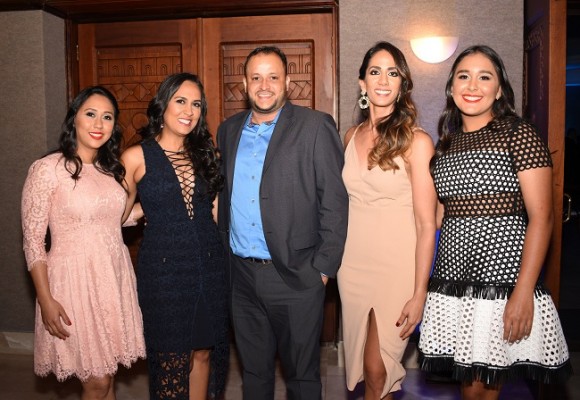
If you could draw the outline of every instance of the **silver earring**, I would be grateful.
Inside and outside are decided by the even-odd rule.
[[[369,108],[369,106],[370,102],[366,92],[367,91],[361,90],[361,94],[359,99],[358,100],[358,104],[360,108],[361,109],[365,109]]]
[[[161,130],[162,129],[164,128],[164,124],[162,122],[160,125]]]

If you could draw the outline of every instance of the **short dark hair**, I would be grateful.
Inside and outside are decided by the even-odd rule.
[[[244,77],[247,73],[247,66],[250,60],[255,56],[259,54],[275,54],[279,57],[283,64],[284,68],[285,76],[288,73],[287,60],[286,56],[283,51],[279,48],[275,46],[262,46],[256,48],[249,53],[245,61],[244,66]]]

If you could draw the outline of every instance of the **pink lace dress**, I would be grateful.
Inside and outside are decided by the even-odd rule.
[[[84,164],[79,179],[75,182],[65,168],[61,154],[57,153],[38,160],[31,166],[23,189],[22,204],[23,245],[29,271],[39,262],[46,262],[51,294],[63,307],[73,324],[66,327],[71,336],[64,340],[53,337],[44,328],[38,303],[36,309],[34,356],[34,370],[37,375],[45,376],[52,372],[60,380],[75,376],[84,381],[90,378],[114,374],[119,363],[127,367],[145,355],[142,318],[137,299],[135,276],[128,251],[123,242],[121,231],[121,220],[126,201],[126,192],[113,178],[100,172],[92,165]],[[45,238],[48,226],[50,233],[50,252],[45,252]]]

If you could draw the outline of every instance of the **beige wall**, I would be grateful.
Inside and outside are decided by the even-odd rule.
[[[420,124],[435,138],[438,118],[445,104],[444,88],[453,61],[462,50],[473,44],[487,44],[496,50],[504,60],[517,100],[517,110],[521,111],[523,60],[523,0],[506,1],[502,0],[414,0],[410,1],[392,0],[340,0],[339,17],[340,97],[339,101],[340,119],[339,124],[342,135],[354,122],[356,101],[359,95],[358,70],[366,51],[376,42],[382,40],[389,41],[400,49],[405,55],[410,68],[415,86],[413,96],[418,108]],[[459,36],[458,49],[450,59],[439,64],[427,64],[415,57],[408,42],[412,38],[426,36]]]
[[[29,331],[33,329],[34,307],[34,293],[26,268],[22,250],[20,215],[20,199],[23,183],[30,164],[56,145],[60,125],[66,111],[66,89],[64,21],[43,11],[0,12],[0,104],[0,191],[0,331]]]
[[[21,247],[20,208],[20,194],[29,164],[55,146],[61,122],[66,111],[66,98],[64,21],[42,11],[0,12],[0,136],[2,143],[0,151],[0,331],[29,331],[33,329],[34,295],[25,265]],[[497,50],[504,59],[515,91],[519,109],[521,105],[523,52],[523,0],[508,1],[500,0],[443,0],[439,1],[425,0],[402,1],[386,0],[340,0],[339,18],[340,70],[340,129],[343,133],[352,125],[358,90],[357,73],[365,51],[378,40],[387,40],[399,47],[405,54],[413,74],[415,86],[414,97],[418,106],[421,125],[435,137],[437,119],[444,105],[444,86],[453,59],[461,49],[476,43],[488,44]],[[440,64],[426,64],[416,58],[410,48],[409,39],[427,35],[456,36],[460,38],[458,51],[451,59]]]

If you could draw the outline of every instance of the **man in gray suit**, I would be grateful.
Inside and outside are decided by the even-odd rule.
[[[334,277],[341,262],[346,235],[348,212],[348,197],[342,181],[343,150],[334,121],[330,115],[294,105],[287,101],[287,92],[290,79],[287,73],[287,62],[284,53],[276,47],[268,46],[254,49],[246,58],[244,84],[252,110],[232,116],[221,124],[218,130],[218,146],[221,152],[226,185],[219,197],[218,224],[223,238],[230,250],[230,263],[232,271],[232,315],[236,344],[243,368],[243,391],[245,400],[272,400],[274,396],[275,357],[278,352],[286,380],[288,400],[321,400],[320,361],[319,341],[322,327],[325,286],[329,277]]]

